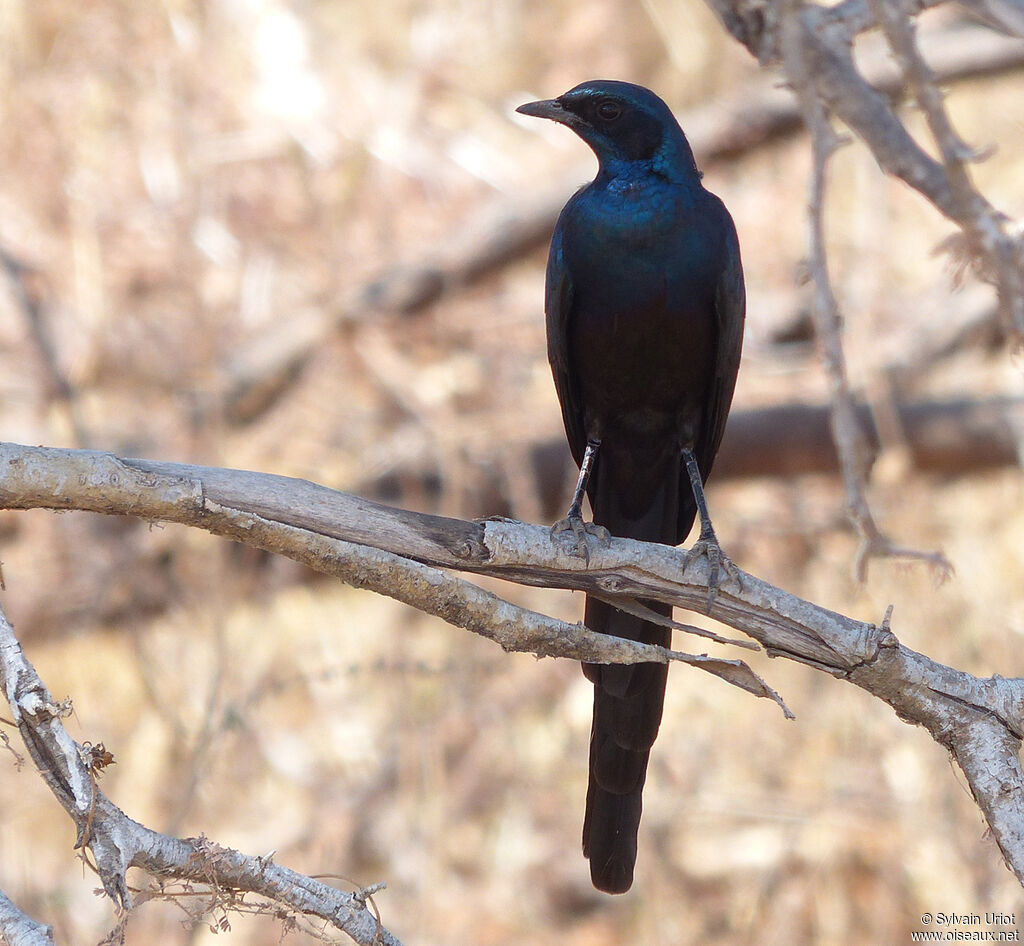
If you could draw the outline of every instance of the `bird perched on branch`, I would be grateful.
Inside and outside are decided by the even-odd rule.
[[[722,437],[739,367],[745,308],[745,294],[738,241],[732,219],[720,199],[704,188],[687,138],[666,104],[647,88],[618,81],[587,81],[556,99],[524,104],[517,111],[566,125],[594,150],[600,165],[595,180],[575,194],[564,207],[555,228],[548,261],[545,305],[549,356],[568,440],[581,475],[566,519],[552,530],[573,533],[576,553],[587,556],[588,535],[614,535],[675,545],[685,540],[699,511],[702,531],[691,552],[708,558],[709,604],[717,590],[720,571],[733,569],[718,545],[702,491]],[[610,893],[625,893],[632,884],[647,763],[661,720],[667,674],[666,664],[649,663],[633,665],[583,665],[595,691],[583,848],[595,887]],[[597,632],[665,646],[670,644],[670,628],[587,597],[584,623]],[[582,522],[583,492],[590,497],[594,523]],[[644,600],[643,606],[668,618],[671,606]]]

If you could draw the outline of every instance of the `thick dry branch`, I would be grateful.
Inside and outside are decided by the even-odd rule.
[[[9,946],[53,946],[54,942],[52,927],[46,926],[35,921],[20,911],[4,893],[0,890],[0,939]]]
[[[569,624],[513,604],[435,566],[510,577],[487,566],[492,554],[485,543],[485,525],[396,509],[300,480],[267,474],[121,459],[107,453],[20,447],[8,443],[0,446],[0,507],[78,509],[189,525],[285,556],[358,587],[373,590],[495,641],[506,650],[608,663],[679,660],[716,675],[755,694],[783,702],[741,661],[733,666],[660,647],[594,633],[581,624]],[[513,580],[542,585],[550,582],[517,575]],[[563,553],[563,565],[577,569],[577,559]],[[30,494],[16,499],[19,490],[28,489]],[[545,545],[552,548],[545,530]]]
[[[899,403],[892,406],[900,437],[899,445],[906,449],[915,471],[962,475],[1020,463],[1019,429],[1024,418],[1024,398],[994,398],[983,400],[964,399]],[[834,472],[838,469],[835,448],[829,432],[829,406],[795,404],[735,413],[731,418],[715,468],[715,479],[756,475],[777,476]],[[867,446],[874,456],[883,446],[870,406],[860,400],[854,405],[858,424],[867,437]]]
[[[364,557],[351,574],[343,560],[358,546],[368,546],[400,559],[496,576],[526,584],[586,590],[605,598],[654,599],[702,612],[707,607],[706,562],[698,558],[687,567],[683,550],[621,538],[592,550],[589,566],[563,551],[546,528],[508,521],[467,522],[397,510],[301,481],[270,475],[117,458],[109,454],[0,444],[0,508],[79,509],[185,523],[284,554],[331,574],[392,594],[396,575],[385,570],[383,581],[370,578],[364,571],[372,562]],[[1024,786],[1017,754],[1024,725],[1024,679],[981,678],[935,662],[901,644],[884,621],[881,626],[836,614],[742,572],[718,591],[710,614],[759,642],[773,656],[785,656],[854,683],[889,704],[903,720],[922,725],[956,757],[1011,869],[1024,883]],[[542,652],[577,657],[589,644],[585,628],[564,640],[551,636]],[[631,647],[602,661],[636,661],[638,652]],[[463,602],[442,600],[433,612],[459,611]],[[670,653],[646,651],[640,660],[671,660]],[[443,600],[452,586],[432,589]],[[497,614],[507,620],[513,611]]]
[[[129,867],[139,867],[162,879],[172,878],[206,884],[221,891],[252,892],[305,915],[318,917],[364,946],[400,946],[399,940],[382,927],[362,899],[275,864],[272,860],[245,855],[201,839],[179,839],[165,836],[134,821],[100,792],[87,766],[83,748],[72,739],[60,720],[71,711],[68,703],[55,703],[32,664],[27,660],[9,622],[0,609],[0,676],[15,722],[38,770],[76,825],[79,846],[91,849],[105,891],[121,908],[132,907],[126,876]],[[0,898],[0,930],[6,937],[8,918],[14,930],[21,930],[22,939],[8,941],[29,944],[53,943],[42,928],[18,918],[6,910],[6,902]]]
[[[896,402],[888,406],[890,423],[885,446],[899,446],[916,472],[964,475],[1020,464],[1021,433],[1024,429],[1024,398],[1007,397],[940,401]],[[835,474],[839,469],[836,448],[831,433],[829,404],[794,403],[732,412],[715,465],[713,482],[749,477],[789,477],[807,474]],[[562,514],[571,462],[563,435],[534,442],[527,452],[542,516],[553,519]],[[401,502],[405,485],[419,497],[437,498],[441,488],[434,455],[415,454],[382,475],[357,484],[357,492],[388,502]],[[882,451],[883,443],[871,406],[859,398],[855,404],[856,418],[872,460]],[[489,478],[476,503],[489,511],[509,511],[508,498],[499,494],[501,483]],[[492,463],[497,468],[501,459],[495,454]],[[487,465],[486,454],[480,462]]]
[[[857,416],[873,456],[894,446],[913,471],[944,476],[966,476],[1019,464],[1024,424],[1024,398],[993,398],[940,401],[886,401],[885,438],[878,433],[874,407],[858,399]],[[732,412],[716,464],[711,489],[737,477],[780,477],[797,487],[793,478],[806,474],[834,475],[839,467],[831,435],[828,404],[791,404]],[[135,576],[125,596],[87,596],[88,570],[73,574],[67,594],[22,600],[22,612],[33,643],[42,637],[73,633],[83,619],[122,628],[135,619],[140,609],[156,615],[172,602],[161,547],[142,538],[131,556]],[[517,472],[532,491],[530,519],[552,521],[563,516],[572,464],[563,434],[524,444]],[[425,508],[436,508],[443,484],[435,454],[415,451],[398,461],[386,474],[350,485],[353,492],[394,506],[422,503]],[[524,516],[504,477],[476,477],[465,493],[465,502],[483,514]],[[483,468],[501,469],[508,457],[483,453],[474,460]],[[93,601],[88,612],[80,610],[83,595]]]

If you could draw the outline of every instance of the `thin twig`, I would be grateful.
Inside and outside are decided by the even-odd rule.
[[[783,63],[798,100],[811,136],[813,161],[808,203],[809,267],[814,289],[812,310],[819,352],[829,382],[832,432],[838,454],[849,514],[861,539],[853,568],[859,581],[865,580],[870,559],[878,557],[898,557],[925,561],[946,576],[952,567],[941,552],[913,550],[896,544],[881,533],[871,511],[867,496],[868,473],[872,460],[849,383],[842,337],[842,318],[832,286],[828,262],[824,217],[825,194],[829,158],[847,141],[834,132],[826,110],[815,89],[806,57],[802,34],[798,27],[798,3],[783,3],[781,35]]]
[[[1019,340],[1024,332],[1024,275],[1020,272],[1024,257],[1024,247],[1019,234],[1013,235],[1008,228],[1009,218],[994,209],[974,186],[966,162],[980,159],[982,155],[968,147],[954,129],[932,71],[921,54],[915,36],[914,24],[907,9],[907,0],[870,0],[870,6],[923,115],[941,155],[952,199],[953,217],[963,229],[973,256],[980,257],[997,287],[1005,321],[1015,329]]]
[[[31,269],[0,245],[0,267],[6,274],[19,307],[25,319],[29,334],[38,352],[48,380],[46,395],[47,399],[55,402],[63,408],[76,446],[88,447],[88,438],[81,419],[78,393],[59,364],[59,358],[46,313],[38,292],[30,285]]]

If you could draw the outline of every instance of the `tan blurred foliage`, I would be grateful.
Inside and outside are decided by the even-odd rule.
[[[0,5],[0,249],[17,263],[0,288],[0,418],[5,439],[299,475],[342,489],[358,488],[414,454],[437,470],[445,512],[480,517],[481,482],[496,477],[514,514],[535,520],[541,513],[520,463],[528,444],[561,428],[543,351],[542,250],[412,316],[383,314],[336,330],[294,384],[247,424],[227,409],[240,353],[288,336],[383,270],[427,257],[485,202],[516,204],[575,165],[581,145],[566,132],[517,124],[510,108],[600,74],[652,85],[680,112],[741,91],[758,71],[697,0],[554,2],[190,0],[5,0]],[[6,609],[54,696],[74,698],[73,735],[114,752],[102,786],[129,814],[158,830],[209,837],[305,871],[389,884],[377,900],[389,929],[411,943],[847,944],[904,942],[924,911],[1013,911],[1022,901],[959,777],[936,745],[861,692],[797,665],[754,661],[799,717],[788,724],[773,706],[676,667],[648,780],[636,885],[615,901],[592,891],[579,847],[591,699],[578,667],[516,656],[371,595],[321,582],[294,566],[178,528],[37,512],[0,514]],[[901,543],[945,549],[958,577],[939,588],[925,569],[876,562],[864,587],[849,578],[855,539],[844,529],[839,484],[826,478],[711,484],[711,500],[722,543],[743,568],[834,609],[875,621],[894,602],[893,627],[907,644],[972,673],[1022,674],[1024,492],[1018,470],[939,482],[883,457],[871,490],[876,516]],[[942,261],[929,254],[950,229],[856,147],[836,156],[828,215],[836,283],[846,313],[853,383],[872,392],[882,372],[979,286],[952,295]],[[737,218],[749,281],[749,330],[737,405],[822,398],[825,384],[811,354],[773,345],[773,331],[806,301],[795,281],[803,246],[807,145],[788,137],[707,176]],[[36,777],[0,756],[0,889],[69,943],[97,942],[114,921],[73,856],[70,826]],[[975,174],[997,204],[1024,211],[1020,75],[958,84],[948,102],[965,139],[999,149]],[[967,350],[919,379],[914,395],[1021,393],[1019,366],[1007,352]],[[207,943],[216,915],[192,927],[181,905],[147,903],[128,924],[128,943]],[[575,621],[583,601],[568,594],[503,588],[515,600]],[[232,943],[278,943],[278,921],[231,917]],[[399,502],[422,509],[427,498],[408,490]]]

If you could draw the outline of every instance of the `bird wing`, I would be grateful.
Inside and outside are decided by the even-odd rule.
[[[572,279],[563,257],[561,222],[554,230],[547,266],[545,302],[548,354],[570,450],[578,466],[582,463],[587,441],[582,410],[569,362],[569,327],[573,298]]]
[[[706,478],[721,442],[733,396],[741,355],[745,314],[745,290],[739,244],[734,224],[724,205],[720,205],[725,224],[724,231],[723,263],[715,291],[714,304],[718,335],[715,368],[705,421],[705,441],[697,452],[702,475]]]

